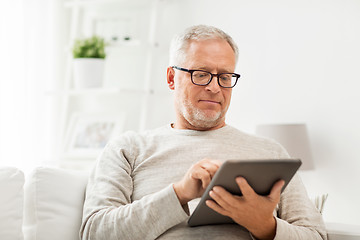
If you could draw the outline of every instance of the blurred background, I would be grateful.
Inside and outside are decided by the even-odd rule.
[[[323,213],[325,221],[355,224],[359,224],[360,206],[360,159],[359,154],[360,90],[360,2],[356,0],[254,0],[195,0],[69,0],[16,0],[10,1],[0,0],[0,166],[8,165],[18,167],[27,173],[36,166],[47,165],[75,169],[90,169],[107,139],[124,131],[132,130],[139,131],[155,128],[174,121],[172,93],[166,86],[166,68],[168,64],[168,46],[173,35],[191,25],[204,24],[216,26],[230,34],[238,44],[240,51],[236,72],[242,75],[233,92],[233,98],[227,117],[227,123],[249,133],[255,133],[258,125],[267,124],[306,124],[313,168],[299,171],[311,198],[324,194],[329,194]],[[76,39],[91,37],[96,35],[104,39],[106,56],[100,86],[79,86],[75,81],[72,48]]]

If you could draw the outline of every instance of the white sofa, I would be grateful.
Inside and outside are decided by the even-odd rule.
[[[24,175],[21,171],[15,168],[0,168],[0,239],[3,240],[75,240],[79,239],[79,232],[81,221],[83,203],[88,174],[85,172],[43,167],[38,167],[25,180]],[[360,227],[356,226],[327,223],[329,240],[360,240]]]
[[[0,240],[7,240],[74,240],[79,239],[79,232],[81,221],[83,204],[88,176],[85,172],[52,168],[38,167],[27,177],[25,182],[24,174],[16,168],[4,168],[0,169],[0,191],[2,194],[0,198]]]

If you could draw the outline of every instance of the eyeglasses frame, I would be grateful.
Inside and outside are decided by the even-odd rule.
[[[214,76],[217,77],[217,81],[220,87],[227,88],[232,88],[236,85],[239,78],[240,78],[240,74],[234,73],[222,73],[214,74],[210,72],[204,70],[192,69],[188,69],[175,66],[171,66],[171,68],[186,72],[190,73],[191,76],[191,80],[194,85],[202,86],[206,86],[209,85],[212,80]],[[196,72],[194,71],[199,71],[207,73],[209,73],[211,76],[209,80],[206,84],[198,84],[193,81],[193,72]],[[220,83],[219,76],[223,74],[231,74],[236,76],[236,80],[233,86],[229,87],[222,86]]]

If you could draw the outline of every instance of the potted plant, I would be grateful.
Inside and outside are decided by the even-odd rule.
[[[74,69],[74,88],[88,88],[101,87],[103,79],[104,71],[104,64],[106,55],[105,52],[105,43],[104,39],[98,36],[91,36],[93,37],[82,39],[76,39],[73,47]]]

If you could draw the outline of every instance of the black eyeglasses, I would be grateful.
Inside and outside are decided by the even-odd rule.
[[[174,66],[172,66],[172,68],[183,71],[188,72],[191,74],[191,80],[193,84],[201,86],[205,86],[209,84],[212,80],[214,76],[217,77],[218,82],[219,86],[223,87],[224,88],[233,88],[236,84],[238,80],[240,77],[240,75],[235,73],[223,73],[213,74],[209,72],[201,70],[191,70]]]

